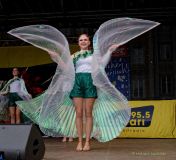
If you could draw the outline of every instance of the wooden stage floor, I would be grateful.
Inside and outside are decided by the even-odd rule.
[[[176,160],[176,139],[120,139],[115,139],[109,142],[103,143],[97,142],[96,140],[92,140],[91,145],[92,150],[87,152],[76,152],[75,149],[77,144],[77,140],[75,138],[74,142],[61,142],[61,139],[53,138],[44,138],[46,150],[45,153],[44,160]]]

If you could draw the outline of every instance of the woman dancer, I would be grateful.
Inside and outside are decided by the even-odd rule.
[[[31,95],[28,93],[23,79],[18,77],[20,73],[18,69],[19,68],[13,68],[12,72],[13,78],[9,80],[2,90],[1,90],[0,94],[3,95],[7,95],[8,93],[9,103],[8,107],[9,105],[10,116],[10,120],[11,124],[17,124],[21,123],[21,112],[19,108],[16,104],[15,102],[18,101],[23,100],[27,100],[31,99]]]

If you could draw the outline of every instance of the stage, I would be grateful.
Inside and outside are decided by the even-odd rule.
[[[115,139],[109,142],[105,143],[101,143],[96,141],[97,140],[92,140],[91,147],[92,145],[92,150],[87,152],[76,152],[75,149],[77,144],[77,140],[75,138],[74,142],[61,142],[61,139],[53,138],[44,138],[46,150],[45,153],[44,160],[175,160],[176,158],[176,139],[127,139],[125,138]]]

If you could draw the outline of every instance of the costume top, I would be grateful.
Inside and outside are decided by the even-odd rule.
[[[28,92],[26,88],[24,80],[21,78],[16,77],[11,79],[10,79],[3,88],[0,92],[0,110],[1,110],[8,105],[9,98],[8,97],[8,93],[12,93],[16,92],[18,95],[19,96],[24,100],[29,100],[31,99],[31,95]]]
[[[78,73],[91,73],[92,71],[92,51],[88,50],[84,51],[80,51],[75,53],[75,57],[73,57],[73,61],[75,68],[75,72]]]
[[[9,91],[10,93],[19,92],[21,91],[21,84],[19,79],[17,79],[11,83],[10,86],[10,90]]]

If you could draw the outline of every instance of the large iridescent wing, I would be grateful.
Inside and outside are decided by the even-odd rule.
[[[159,25],[160,23],[152,21],[140,19],[132,18],[128,18],[124,17],[126,18],[118,18],[110,20],[107,21],[102,24],[96,32],[93,38],[94,56],[102,59],[104,56],[106,60],[107,58],[106,54],[109,53],[109,47],[113,45],[113,44],[122,45],[126,43],[135,38]],[[104,61],[105,60],[101,61],[104,62]]]
[[[93,39],[94,52],[93,57],[93,70],[92,75],[94,84],[97,88],[98,92],[98,98],[95,103],[94,112],[94,123],[93,136],[99,140],[103,142],[108,141],[118,136],[129,121],[130,117],[131,111],[130,107],[128,106],[128,102],[125,96],[114,87],[109,80],[107,76],[105,71],[105,67],[109,61],[112,52],[108,49],[113,45],[122,45],[128,42],[138,36],[146,32],[160,24],[160,23],[147,20],[138,19],[132,18],[116,18],[118,19],[113,19],[106,22],[102,24],[96,32]]]
[[[7,108],[9,99],[8,100],[8,96],[2,95],[0,93],[0,113],[5,109],[3,108]]]
[[[39,124],[43,132],[49,135],[55,136],[59,136],[60,134],[64,134],[62,130],[65,130],[66,126],[65,124],[69,121],[67,119],[72,122],[71,124],[74,123],[74,119],[75,115],[74,109],[72,106],[72,102],[69,98],[69,94],[73,86],[75,73],[74,66],[70,54],[69,46],[66,38],[60,31],[53,27],[48,25],[29,25],[31,26],[26,26],[14,29],[8,32],[10,34],[25,41],[26,42],[31,44],[46,51],[51,57],[53,61],[55,61],[58,65],[54,76],[48,88],[44,94],[27,102],[17,102],[23,112],[35,122]],[[70,128],[67,135],[71,135],[73,134]],[[67,114],[69,116],[66,120]]]

